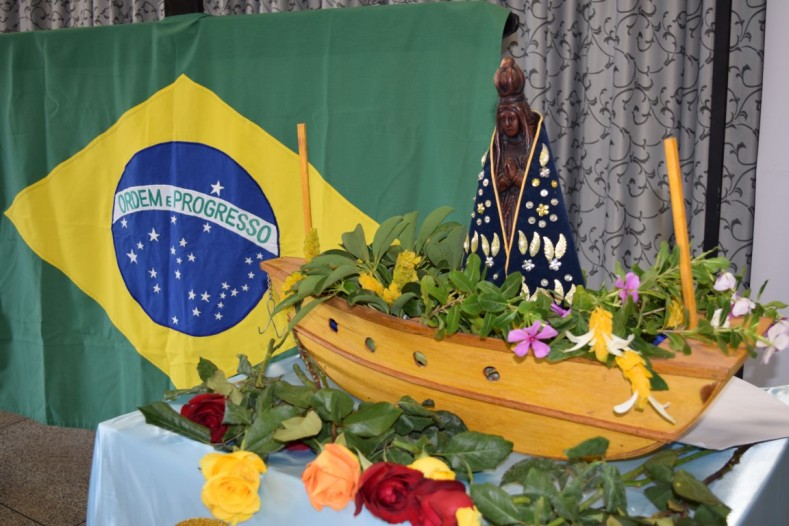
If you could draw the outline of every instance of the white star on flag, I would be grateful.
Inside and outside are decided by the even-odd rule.
[[[193,253],[190,253],[188,256],[188,260],[191,262],[195,262],[196,258]]]
[[[161,290],[161,289],[158,284],[155,284],[154,288],[153,286],[153,291],[158,294]]]
[[[171,224],[176,224],[177,220],[177,216],[171,216]]]
[[[249,257],[248,257],[245,259],[245,263],[248,264],[252,264],[252,259]]]
[[[205,223],[203,226],[203,232],[207,232],[210,233],[212,227],[210,223]]]
[[[254,274],[253,272],[249,272],[248,275],[249,279],[253,279],[254,278]]]
[[[247,284],[245,284],[242,286],[242,290],[246,292],[247,290],[248,292],[249,288]]]
[[[155,228],[152,228],[152,230],[149,234],[148,232],[149,237],[149,241],[158,241],[159,234],[155,231]]]
[[[157,277],[157,273],[155,269],[152,268],[149,272],[151,278],[155,278]]]
[[[127,228],[127,221],[124,217],[122,220],[121,218],[121,224],[123,228]]]
[[[139,250],[143,250],[144,244],[143,246],[142,242],[138,242],[137,245],[136,245]]]
[[[218,312],[215,314],[215,318],[218,320],[221,320],[222,318],[222,314]]]
[[[193,316],[198,317],[199,317],[201,313],[198,308],[195,308],[192,310]]]
[[[190,300],[194,300],[196,296],[195,292],[192,290],[190,290],[188,294],[188,299]]]
[[[222,289],[226,290],[230,287],[228,283],[226,282],[221,283]]]
[[[126,254],[130,259],[130,262],[133,263],[137,263],[137,257],[136,253],[132,250],[130,252]]]
[[[234,297],[238,294],[237,288],[236,290],[235,288],[231,290],[231,296]]]
[[[206,302],[208,302],[210,297],[210,293],[209,295],[206,290],[205,292],[201,294],[201,299]]]
[[[220,183],[218,180],[215,184],[211,185],[212,189],[210,194],[215,194],[219,196],[221,196],[221,192],[224,188]]]
[[[187,244],[187,240],[186,242],[185,238],[183,238],[179,241],[179,245],[182,247],[185,247]]]

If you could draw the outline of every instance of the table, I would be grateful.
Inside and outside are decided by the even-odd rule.
[[[97,428],[88,499],[87,526],[136,526],[142,524],[169,526],[189,518],[211,516],[199,498],[204,481],[199,469],[199,460],[213,448],[145,423],[142,413],[136,411],[101,423]],[[710,487],[733,510],[728,521],[731,525],[784,524],[789,517],[789,503],[782,491],[789,483],[789,438],[757,444],[746,452],[741,462],[724,478]],[[384,524],[365,509],[355,518],[352,503],[339,513],[329,509],[319,513],[310,506],[300,478],[305,464],[315,457],[311,452],[290,451],[273,454],[267,462],[268,472],[262,476],[260,489],[261,511],[243,525],[294,526],[319,524],[323,526],[378,526]],[[701,479],[714,472],[730,458],[731,449],[698,459],[682,467]],[[628,488],[628,501],[630,514],[652,514],[655,510],[641,492]],[[495,471],[478,476],[478,480],[497,480],[509,466],[524,457],[514,454]],[[270,375],[289,374],[294,358],[271,364]],[[789,386],[771,389],[774,395],[789,404]],[[642,463],[642,459],[615,463],[623,473]]]

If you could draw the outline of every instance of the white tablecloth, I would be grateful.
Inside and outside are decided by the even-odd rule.
[[[204,480],[198,468],[200,459],[213,448],[145,423],[141,413],[133,412],[102,423],[97,429],[88,501],[87,526],[137,526],[141,525],[170,526],[189,518],[211,516],[199,498]],[[758,444],[747,451],[739,465],[723,479],[713,484],[712,489],[732,510],[729,525],[789,524],[789,502],[782,489],[789,485],[789,440],[782,439]],[[300,479],[304,465],[315,456],[309,452],[284,452],[272,455],[268,461],[269,471],[262,476],[260,491],[262,510],[243,525],[288,526],[368,526],[385,524],[364,510],[355,518],[352,503],[339,513],[329,509],[318,513],[310,505]],[[726,450],[702,458],[682,467],[700,478],[713,473],[730,458],[732,451]],[[628,501],[631,514],[652,514],[655,510],[641,492],[628,488]],[[497,471],[479,476],[478,481],[497,480],[509,465],[524,457],[513,454]],[[286,374],[295,359],[272,364],[271,375]],[[630,470],[643,460],[616,462],[622,472]],[[789,388],[774,388],[774,394],[789,404]]]

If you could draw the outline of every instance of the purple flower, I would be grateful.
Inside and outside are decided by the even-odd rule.
[[[774,324],[767,330],[763,340],[757,341],[756,346],[764,351],[762,359],[763,363],[767,364],[774,353],[789,348],[789,320],[784,318]]]
[[[614,286],[620,289],[619,294],[620,299],[624,303],[629,295],[633,299],[634,303],[639,301],[638,288],[640,285],[640,279],[634,272],[628,272],[626,275],[624,280],[619,276]]]
[[[552,311],[558,315],[562,318],[564,318],[570,314],[571,310],[571,308],[566,309],[559,305],[560,304],[552,303],[550,307]]]
[[[746,297],[740,297],[735,294],[732,296],[731,311],[730,315],[733,317],[743,316],[751,313],[751,311],[757,306],[753,301]]]
[[[558,335],[557,331],[548,324],[543,327],[540,321],[535,321],[533,325],[528,328],[511,330],[508,334],[507,339],[509,343],[513,343],[518,342],[513,351],[517,356],[522,357],[526,356],[531,348],[536,358],[544,358],[550,351],[550,346],[539,340],[550,339]]]

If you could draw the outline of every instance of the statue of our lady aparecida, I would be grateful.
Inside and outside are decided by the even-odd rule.
[[[510,57],[503,59],[494,77],[494,82],[499,95],[495,130],[488,150],[483,157],[466,248],[469,253],[477,253],[487,270],[486,279],[500,285],[509,274],[518,272],[523,275],[527,294],[532,295],[542,288],[551,291],[559,298],[571,297],[577,284],[584,284],[560,184],[542,117],[531,110],[523,94],[525,75]]]

